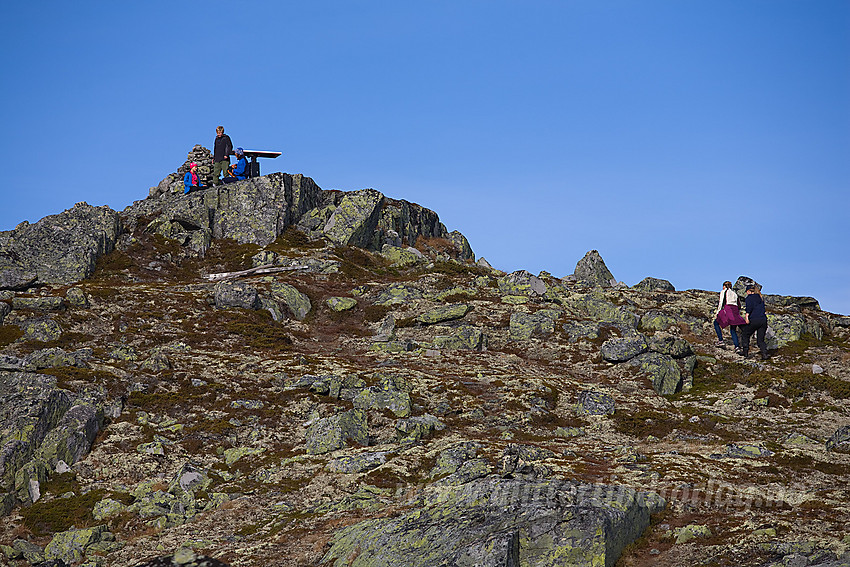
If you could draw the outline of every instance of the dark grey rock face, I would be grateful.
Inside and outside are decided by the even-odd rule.
[[[491,566],[526,565],[536,567],[563,565],[584,566],[613,566],[627,544],[636,539],[648,525],[650,513],[658,509],[661,499],[623,487],[589,485],[560,481],[506,479],[490,476],[456,486],[446,484],[428,489],[411,511],[396,517],[366,520],[338,531],[323,561],[336,567],[350,564],[376,567],[402,565],[436,566],[441,565],[482,565]],[[355,563],[347,563],[350,557],[356,557]]]
[[[675,288],[668,280],[651,277],[646,277],[637,284],[636,284],[631,288],[646,292],[661,291],[667,291],[671,292],[675,291]]]
[[[850,453],[850,426],[844,426],[835,431],[826,444],[827,450],[845,453]]]
[[[226,281],[217,283],[214,289],[215,302],[216,308],[241,308],[254,310],[259,308],[260,303],[257,289],[253,286],[244,282],[237,282]]]
[[[577,264],[574,273],[576,280],[604,287],[611,287],[616,284],[616,280],[605,264],[601,256],[597,250],[590,250]]]
[[[648,345],[645,337],[641,334],[637,334],[625,337],[618,337],[607,340],[601,347],[601,353],[605,361],[618,363],[627,361],[647,351]]]
[[[24,289],[33,283],[33,275],[42,283],[70,283],[86,278],[94,271],[97,259],[114,248],[116,239],[121,229],[118,213],[106,206],[94,207],[85,203],[78,203],[74,207],[59,214],[45,217],[34,224],[22,223],[12,231],[0,233],[0,287],[7,289]]]

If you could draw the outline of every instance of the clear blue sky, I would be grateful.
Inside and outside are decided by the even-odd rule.
[[[767,293],[816,296],[825,310],[850,314],[850,4],[845,0],[558,0],[300,1],[254,2],[17,2],[4,5],[0,46],[7,57],[0,92],[5,161],[0,231],[65,210],[80,201],[123,209],[183,163],[193,144],[212,145],[215,125],[223,124],[237,146],[283,151],[279,159],[263,162],[263,172],[304,173],[326,189],[356,190],[367,187],[435,209],[449,229],[464,232],[476,253],[500,269],[569,274],[587,250],[598,249],[616,277],[631,285],[648,275],[668,279],[678,288],[720,289],[722,281],[744,274],[762,282]]]

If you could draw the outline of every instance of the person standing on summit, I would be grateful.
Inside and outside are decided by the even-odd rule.
[[[213,162],[214,160],[213,175],[213,185],[221,185],[223,181],[219,178],[222,174],[227,175],[228,169],[230,165],[230,156],[233,150],[232,143],[230,137],[224,133],[224,127],[219,125],[216,129],[216,137],[214,143]]]

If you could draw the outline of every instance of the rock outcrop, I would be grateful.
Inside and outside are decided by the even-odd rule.
[[[97,259],[113,249],[121,228],[118,214],[107,207],[93,207],[85,203],[78,203],[72,208],[59,214],[46,217],[33,224],[24,222],[11,231],[0,232],[0,289],[24,290],[37,281],[44,283],[66,283],[78,281],[87,277],[94,271]]]
[[[567,565],[579,567],[613,566],[624,548],[641,534],[648,524],[650,514],[663,508],[664,504],[657,496],[640,493],[626,487],[596,486],[554,481],[533,481],[488,477],[454,487],[444,486],[430,490],[414,505],[412,511],[397,517],[369,520],[339,530],[323,562],[333,566],[454,565],[473,565],[488,566],[525,565],[537,567]]]

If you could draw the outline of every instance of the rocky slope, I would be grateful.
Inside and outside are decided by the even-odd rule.
[[[123,212],[85,205],[0,234],[0,424],[0,564],[9,565],[523,565],[848,565],[850,450],[850,318],[821,311],[815,299],[768,295],[772,357],[761,363],[716,346],[712,325],[716,291],[677,291],[664,279],[648,278],[633,287],[617,282],[596,251],[590,251],[567,277],[499,272],[475,257],[463,234],[447,231],[432,210],[373,191],[323,191],[308,177],[278,173],[183,197],[176,173]]]

